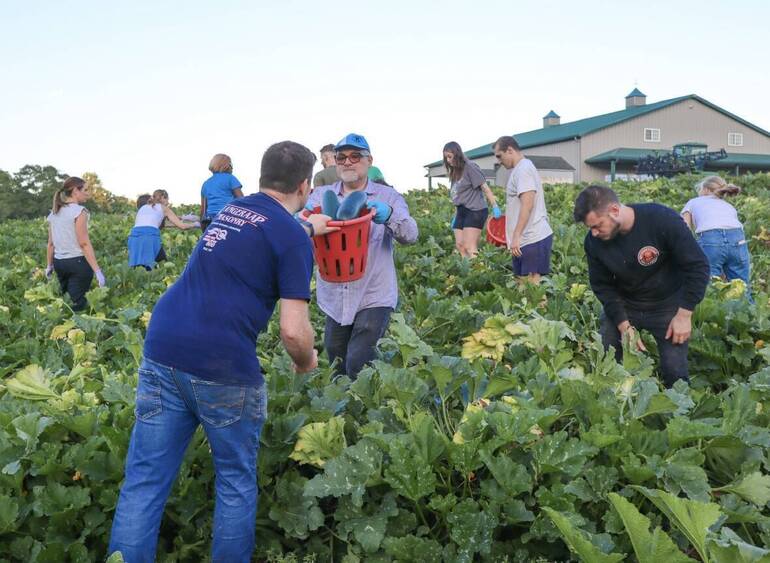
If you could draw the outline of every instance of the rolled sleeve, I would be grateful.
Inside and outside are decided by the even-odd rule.
[[[389,203],[392,208],[392,214],[386,224],[387,228],[391,231],[395,240],[402,244],[412,244],[417,241],[419,232],[416,222],[411,216],[405,200],[400,194],[394,191]]]

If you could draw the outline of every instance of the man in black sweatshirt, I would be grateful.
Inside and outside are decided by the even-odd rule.
[[[666,386],[670,387],[678,379],[688,379],[687,351],[693,310],[703,298],[709,279],[709,262],[681,217],[672,209],[656,203],[622,205],[613,190],[603,186],[590,185],[577,196],[573,215],[576,222],[585,224],[589,229],[584,243],[589,269],[589,278],[592,289],[602,304],[601,332],[605,349],[614,346],[617,360],[622,361],[621,338],[633,338],[635,329],[649,330],[656,340],[660,355],[660,371]],[[642,341],[635,338],[639,351],[646,351]]]

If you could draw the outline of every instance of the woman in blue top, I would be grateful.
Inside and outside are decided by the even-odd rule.
[[[201,211],[200,216],[202,229],[206,230],[208,226],[225,205],[234,199],[243,197],[242,185],[232,173],[233,167],[231,159],[227,154],[215,154],[208,166],[213,176],[203,183],[201,191]]]

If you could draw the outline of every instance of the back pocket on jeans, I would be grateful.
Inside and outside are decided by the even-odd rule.
[[[138,371],[138,378],[136,399],[135,412],[136,418],[140,420],[146,420],[158,414],[162,411],[161,395],[161,390],[159,378],[157,374],[150,370],[140,368]]]
[[[234,423],[240,420],[244,409],[245,387],[236,385],[228,385],[202,380],[190,380],[196,400],[201,420],[216,428],[220,428]]]

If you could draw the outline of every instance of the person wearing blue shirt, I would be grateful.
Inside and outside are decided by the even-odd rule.
[[[255,528],[258,492],[256,463],[261,431],[267,415],[267,398],[263,372],[255,350],[257,337],[266,327],[276,304],[280,300],[280,337],[297,373],[311,372],[318,365],[308,307],[313,260],[310,236],[338,230],[327,226],[330,217],[319,214],[300,225],[292,216],[307,203],[315,157],[308,148],[288,140],[269,147],[262,159],[259,193],[226,204],[199,242],[179,279],[161,296],[152,313],[145,340],[143,361],[139,367],[135,410],[136,418],[127,455],[125,474],[112,527],[109,553],[120,551],[128,563],[154,562],[159,528],[164,506],[188,445],[197,427],[202,424],[214,459],[216,500],[213,525],[212,562],[250,562],[255,543]]]
[[[216,154],[210,162],[209,169],[212,173],[211,177],[203,183],[201,191],[201,210],[200,217],[201,227],[205,231],[213,219],[221,211],[224,206],[234,199],[243,197],[242,186],[238,179],[232,173],[233,167],[231,158],[225,154]]]

